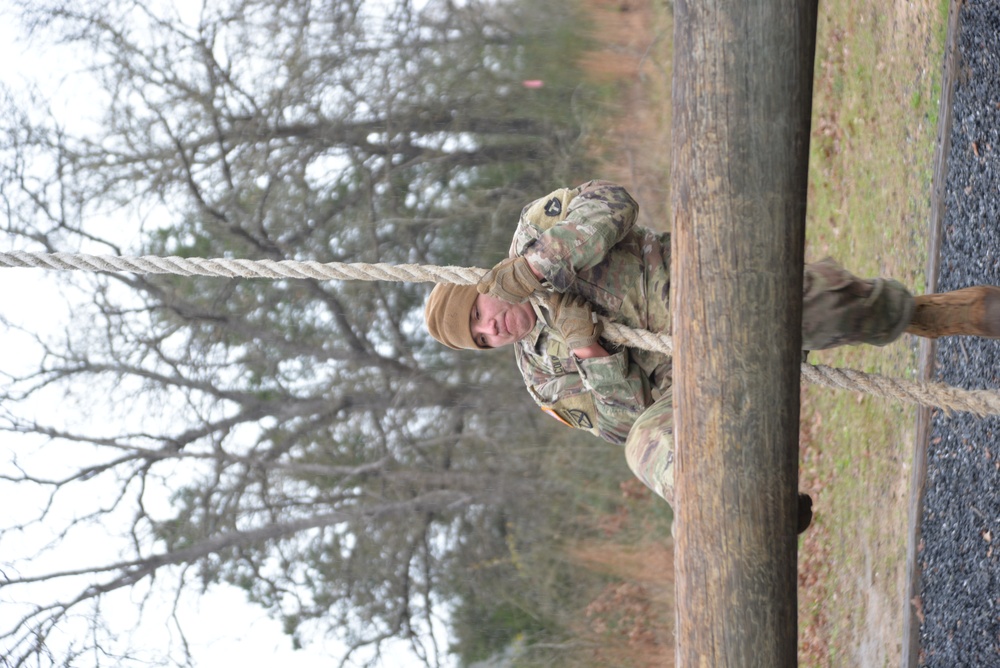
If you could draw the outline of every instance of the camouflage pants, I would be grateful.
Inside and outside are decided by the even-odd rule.
[[[897,281],[886,279],[858,279],[828,257],[819,262],[806,265],[804,274],[803,321],[803,349],[818,350],[848,344],[886,345],[900,336],[910,321],[914,307],[913,296]],[[632,427],[625,445],[626,460],[633,473],[653,491],[672,505],[674,500],[674,460],[672,394],[668,386],[660,398],[641,415]]]
[[[866,280],[856,278],[830,257],[819,262],[807,264],[804,271],[803,324],[803,350],[820,350],[847,344],[865,344],[884,346],[896,340],[909,325],[914,309],[914,299],[908,290],[895,280],[878,278]]]

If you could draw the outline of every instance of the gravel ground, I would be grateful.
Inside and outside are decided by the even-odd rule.
[[[935,667],[1000,667],[1000,418],[979,419],[966,415],[934,414],[927,456],[927,473],[922,522],[923,550],[917,555],[922,572],[920,587],[924,620],[920,628],[921,665]],[[966,0],[961,10],[958,37],[959,57],[953,104],[952,146],[949,154],[938,292],[983,283],[1000,285],[1000,0]],[[1000,388],[1000,342],[964,337],[940,338],[936,358],[937,378],[943,382],[966,388]]]

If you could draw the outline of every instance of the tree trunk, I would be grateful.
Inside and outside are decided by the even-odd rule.
[[[676,0],[672,158],[674,374],[676,477],[677,658],[679,666],[792,666],[797,663],[796,530],[802,278],[812,80],[816,30],[816,3],[811,0]]]

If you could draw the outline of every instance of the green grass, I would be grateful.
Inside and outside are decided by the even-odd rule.
[[[837,0],[821,3],[816,67],[806,260],[832,255],[859,276],[892,276],[919,293],[924,291],[932,173],[948,2],[929,0],[897,6],[872,1]],[[899,665],[904,604],[909,484],[915,433],[915,408],[841,391],[810,387],[803,392],[801,486],[813,494],[816,505],[815,523],[800,544],[800,664],[804,666],[851,665]],[[913,378],[917,365],[917,340],[907,336],[886,348],[854,347],[812,354],[811,361],[895,377]]]
[[[806,258],[813,261],[831,255],[860,276],[892,276],[921,294],[925,287],[932,178],[948,0],[916,0],[906,3],[882,3],[875,0],[828,0],[820,4],[811,156]],[[804,386],[801,433],[801,485],[816,500],[814,525],[800,539],[799,576],[800,666],[898,666],[901,658],[910,481],[915,432],[915,408],[885,400],[813,386]],[[615,526],[608,542],[637,545],[653,537],[667,538],[671,518],[667,509],[644,498],[624,502],[615,484],[630,477],[623,465],[592,451],[552,450],[552,469],[566,472],[568,484],[579,483],[572,513],[590,508],[594,522],[620,516],[628,520]],[[854,347],[812,354],[811,361],[895,377],[914,378],[918,364],[916,340],[906,336],[886,348]],[[660,110],[670,108],[669,77],[646,79],[647,102]],[[665,133],[649,137],[642,147],[664,161],[663,168],[638,170],[665,174],[670,137]],[[673,650],[658,646],[649,666]],[[647,196],[642,200],[643,208],[659,205]],[[638,149],[628,159],[645,159]],[[662,8],[659,19],[670,21]]]

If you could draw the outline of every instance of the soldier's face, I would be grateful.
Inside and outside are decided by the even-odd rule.
[[[470,328],[474,341],[480,346],[494,348],[510,344],[526,336],[536,324],[536,314],[529,303],[514,304],[498,299],[487,294],[479,294],[470,311]]]

